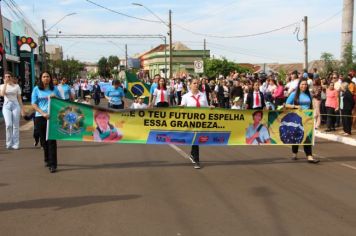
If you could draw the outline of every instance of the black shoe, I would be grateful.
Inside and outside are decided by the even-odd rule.
[[[36,148],[39,142],[37,139],[34,143],[34,145]]]
[[[54,167],[49,167],[50,174],[51,173],[55,173],[56,172],[56,168]]]
[[[332,130],[333,129],[329,129],[329,128],[324,131],[326,132],[331,132]]]

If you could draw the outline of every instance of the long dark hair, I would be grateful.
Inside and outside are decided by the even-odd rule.
[[[162,89],[165,90],[167,89],[166,82],[166,80],[164,78],[160,78],[157,83],[158,84],[157,89],[160,90],[161,89],[159,81],[162,79],[163,79],[164,82],[163,87]]]
[[[45,89],[44,85],[42,81],[42,77],[44,73],[47,73],[48,74],[50,78],[49,87],[50,90],[54,90],[53,80],[51,74],[49,72],[45,71],[43,71],[40,75],[38,83],[38,87],[40,90],[44,90]]]
[[[309,90],[309,86],[307,82],[307,79],[305,78],[301,79],[300,80],[295,94],[294,101],[294,105],[299,105],[299,97],[301,93],[300,86],[300,85],[302,82],[306,82],[307,84],[307,88],[305,92],[304,92],[310,99],[310,109],[312,109],[312,100],[311,95]]]

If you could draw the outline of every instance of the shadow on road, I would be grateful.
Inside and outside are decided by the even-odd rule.
[[[89,205],[108,202],[128,200],[132,200],[141,197],[141,195],[130,194],[126,195],[102,196],[88,196],[72,197],[54,198],[50,198],[31,200],[16,202],[0,203],[0,211],[8,211],[20,209],[28,209],[51,208],[56,208],[53,210],[59,210],[79,207]]]
[[[0,187],[8,186],[10,184],[0,183]]]
[[[59,172],[82,170],[108,169],[132,168],[163,167],[176,167],[191,166],[192,164],[188,160],[185,162],[181,162],[155,161],[131,162],[113,163],[109,163],[97,165],[73,164],[60,164],[57,166],[62,167]],[[202,167],[222,166],[237,165],[259,165],[282,164],[309,164],[304,156],[295,161],[288,158],[280,157],[275,158],[266,158],[246,160],[219,161],[201,161]],[[352,161],[356,161],[356,157],[346,156],[340,156],[338,157],[333,157],[326,159],[321,159],[321,162],[317,165],[321,165],[324,163],[343,162]]]

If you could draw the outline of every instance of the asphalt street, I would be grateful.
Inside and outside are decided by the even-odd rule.
[[[161,145],[108,144],[58,141],[58,173],[50,174],[43,164],[43,150],[33,147],[32,124],[22,122],[21,141],[21,149],[8,151],[4,147],[5,134],[3,124],[0,127],[0,235],[161,235],[165,236],[232,235],[356,235],[356,151],[355,147],[318,139],[313,152],[322,160],[316,165],[307,163],[301,151],[299,160],[295,161],[290,160],[291,152],[290,147],[258,147],[254,146],[208,147],[201,147],[202,170],[195,170],[187,157],[190,147]]]

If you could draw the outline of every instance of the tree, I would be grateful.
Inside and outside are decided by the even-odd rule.
[[[52,73],[52,74],[57,76],[58,77],[65,77],[69,79],[69,81],[71,81],[75,78],[80,75],[80,73],[84,68],[84,64],[79,61],[73,58],[65,60],[61,60],[49,61],[48,66],[49,64],[49,69]]]
[[[105,77],[110,77],[110,67],[109,67],[107,58],[103,57],[101,57],[98,62],[98,72],[100,76]]]
[[[340,67],[339,72],[345,76],[351,71],[356,69],[356,63],[354,63],[356,56],[353,50],[353,48],[352,44],[348,44],[345,48],[344,54],[344,58],[342,59],[342,63]]]
[[[236,71],[239,73],[245,72],[249,71],[249,69],[242,67],[235,63],[227,60],[228,59],[224,58],[222,59],[205,59],[204,64],[204,70],[205,74],[209,77],[215,77],[221,74],[222,75],[226,76],[230,74],[230,72]]]
[[[108,60],[108,64],[111,71],[114,71],[112,70],[117,69],[118,65],[119,67],[120,62],[119,58],[116,56],[109,56]]]
[[[321,71],[320,72],[320,76],[323,78],[327,78],[333,71],[337,71],[338,70],[337,66],[338,67],[333,55],[331,53],[323,52],[320,59],[324,62],[324,65]]]

